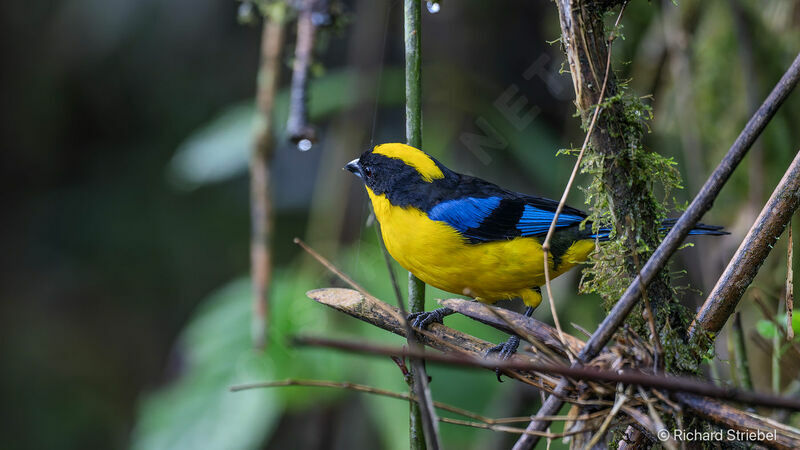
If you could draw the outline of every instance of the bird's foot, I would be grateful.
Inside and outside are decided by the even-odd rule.
[[[455,311],[449,308],[443,307],[444,308],[439,308],[432,311],[425,311],[409,314],[407,319],[413,328],[424,329],[432,323],[443,323],[443,318],[454,313]]]
[[[516,335],[512,335],[507,341],[491,348],[486,352],[485,357],[488,357],[497,352],[497,356],[500,361],[506,361],[514,354],[515,354],[520,344],[520,337]],[[502,370],[496,367],[495,371],[498,381],[501,382]]]

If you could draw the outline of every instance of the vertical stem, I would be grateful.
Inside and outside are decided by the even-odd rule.
[[[771,383],[773,392],[776,396],[781,394],[781,364],[780,364],[782,353],[782,343],[781,334],[777,329],[773,338],[773,345],[771,363],[772,363],[771,372]],[[781,313],[782,308],[779,300],[776,317]],[[776,327],[779,326],[776,319]]]
[[[409,308],[409,313],[424,311],[425,307],[424,303],[425,301],[425,283],[421,280],[409,272],[408,298]]]
[[[297,145],[304,140],[311,142],[315,141],[315,130],[308,123],[308,114],[307,110],[309,70],[313,61],[313,51],[316,34],[316,27],[312,19],[314,4],[314,0],[304,0],[300,5],[297,21],[297,34],[290,90],[290,103],[286,129],[290,141]]]
[[[420,149],[422,144],[421,103],[421,31],[420,27],[421,15],[420,1],[405,0],[404,15],[405,55],[405,72],[406,114],[406,136],[407,144]]]
[[[422,146],[421,103],[421,32],[420,28],[421,14],[420,0],[404,0],[405,77],[406,109],[406,140],[408,145],[418,148]],[[421,450],[426,449],[426,443],[423,431],[423,418],[419,402],[410,402],[410,449]],[[409,271],[408,310],[411,313],[424,311],[425,291],[425,284]],[[420,387],[415,385],[423,378],[427,379],[424,366],[421,362],[412,365],[412,393]]]
[[[404,14],[405,46],[405,61],[406,125],[406,139],[408,145],[418,148],[422,147],[421,98],[421,54],[420,49],[421,43],[420,28],[421,10],[419,1],[405,0]],[[425,291],[425,284],[409,272],[409,313],[424,311]]]
[[[284,26],[281,18],[276,18],[265,14],[261,45],[261,60],[257,80],[257,91],[256,95],[257,117],[250,164],[251,182],[251,271],[253,291],[253,302],[252,337],[255,348],[263,348],[266,344],[266,333],[269,315],[268,302],[268,293],[271,277],[271,257],[270,240],[272,232],[272,207],[269,166],[273,150],[273,126],[271,114],[274,103],[280,66],[280,55],[284,38]]]
[[[717,367],[715,359],[710,359],[708,362],[709,369],[712,382],[716,385],[720,385],[721,376],[720,375],[719,368]]]
[[[738,381],[740,388],[750,391],[753,389],[749,366],[749,362],[746,351],[744,334],[741,322],[741,315],[737,312],[734,316],[734,320],[732,324],[731,333],[732,350],[733,350],[735,377]]]
[[[787,329],[787,340],[791,342],[794,338],[793,319],[793,302],[794,298],[793,283],[793,241],[791,217],[787,226],[787,264],[786,287],[786,300],[785,298],[787,317],[786,325]]]

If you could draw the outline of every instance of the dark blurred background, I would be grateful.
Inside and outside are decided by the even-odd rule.
[[[283,132],[295,22],[287,23],[287,45],[276,108],[274,277],[268,350],[254,351],[250,343],[248,160],[261,26],[237,24],[237,1],[69,0],[1,3],[0,42],[6,60],[0,78],[3,87],[1,177],[6,209],[0,224],[2,255],[0,324],[3,448],[407,448],[407,403],[315,388],[284,388],[231,394],[226,388],[235,383],[291,377],[356,381],[402,392],[405,384],[392,361],[287,347],[288,335],[310,333],[402,342],[307,300],[305,290],[338,283],[290,243],[299,235],[383,299],[394,302],[361,187],[340,167],[372,144],[404,140],[402,66],[402,1],[345,0],[340,27],[320,33],[310,96],[310,114],[321,140],[305,153],[289,144]],[[454,169],[483,177],[513,189],[558,198],[574,160],[555,151],[580,145],[583,135],[574,113],[572,83],[563,66],[555,6],[546,0],[495,2],[446,0],[437,14],[423,13],[424,149]],[[800,48],[800,5],[788,0],[632,1],[622,21],[624,37],[613,44],[616,74],[654,110],[646,145],[676,159],[687,189],[673,194],[681,202],[690,199]],[[800,98],[791,96],[704,221],[727,226],[733,235],[684,250],[673,266],[676,284],[689,287],[684,300],[694,308],[711,287],[800,145]],[[434,397],[494,417],[531,414],[539,396],[510,383],[497,384],[492,374],[432,367]],[[562,322],[592,330],[604,314],[595,295],[577,295],[578,271],[555,283]],[[756,307],[743,302],[755,379],[769,378],[768,329]],[[761,296],[777,310],[785,277],[785,244],[780,244],[755,284]],[[448,448],[503,447],[512,437],[442,424]],[[506,337],[456,316],[447,324],[498,342]],[[724,338],[711,375],[728,379]],[[524,98],[523,113],[512,119],[499,106]],[[797,374],[797,358],[785,362],[784,386]],[[428,307],[448,294],[429,289]],[[574,189],[569,203],[581,208],[583,193]],[[536,317],[550,321],[548,308],[540,308]],[[475,146],[477,137],[489,135],[489,145]]]

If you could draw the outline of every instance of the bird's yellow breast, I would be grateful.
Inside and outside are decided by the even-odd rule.
[[[530,306],[538,306],[542,296],[532,289],[545,284],[542,246],[535,237],[518,237],[510,240],[471,244],[445,222],[430,220],[423,211],[412,207],[399,207],[392,205],[384,195],[376,195],[367,187],[387,250],[401,265],[426,283],[443,290],[462,295],[468,288],[480,301],[491,302],[520,296]],[[550,259],[551,278],[555,278],[586,259],[594,248],[593,240],[579,240],[574,243],[561,258],[560,264],[554,270]]]

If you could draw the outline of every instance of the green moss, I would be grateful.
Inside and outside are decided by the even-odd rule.
[[[581,165],[581,172],[591,175],[591,182],[583,188],[593,227],[608,226],[612,228],[610,240],[599,247],[584,270],[581,285],[581,292],[599,294],[607,311],[611,309],[633,280],[633,276],[645,262],[662,238],[658,223],[665,218],[669,207],[678,207],[672,199],[673,190],[682,189],[681,177],[674,160],[648,150],[643,145],[643,136],[650,131],[648,122],[652,119],[652,109],[640,98],[629,94],[626,83],[620,83],[617,93],[604,100],[600,105],[603,109],[596,125],[625,145],[612,154],[600,151],[592,146],[588,148]],[[664,367],[669,371],[696,372],[696,349],[687,346],[683,338],[690,316],[677,300],[674,288],[650,296],[656,319],[656,325],[664,352]],[[627,319],[627,325],[642,336],[650,336],[641,301]],[[583,114],[585,130],[592,114]],[[664,273],[664,280],[667,284],[670,278]],[[560,153],[574,153],[571,149]]]

